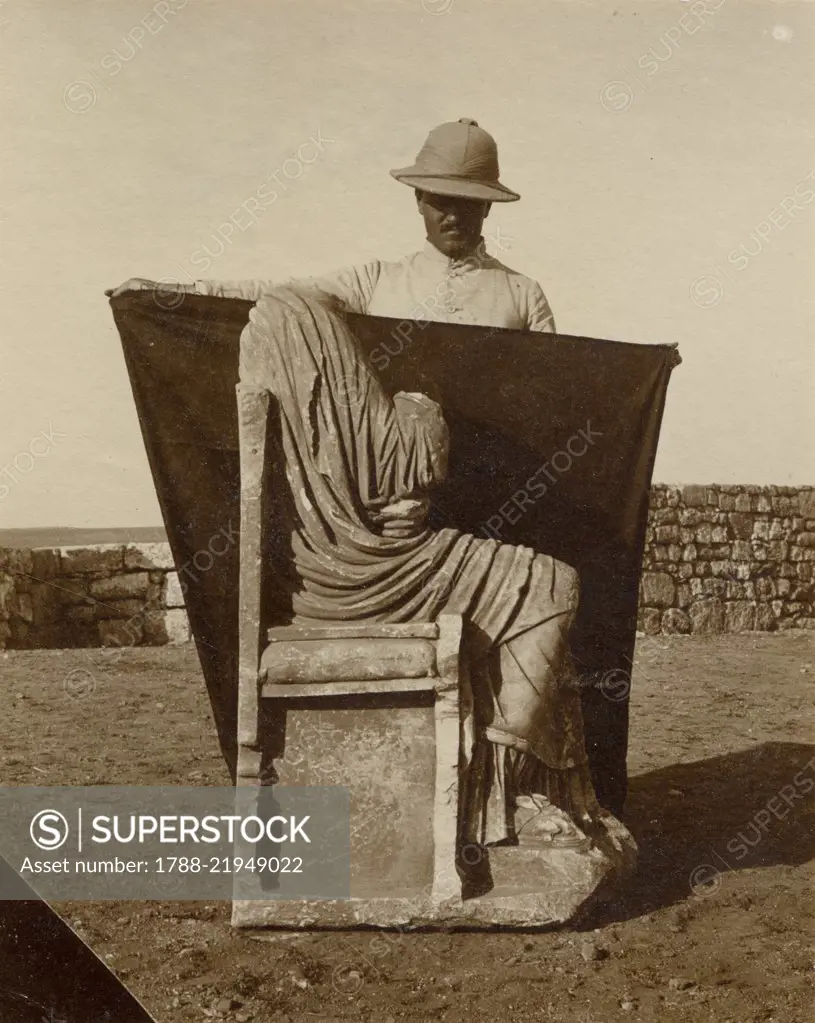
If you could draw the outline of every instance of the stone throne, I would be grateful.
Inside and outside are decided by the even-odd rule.
[[[511,871],[490,891],[465,900],[456,852],[456,789],[467,703],[466,658],[461,658],[456,619],[428,625],[303,633],[285,626],[285,608],[275,606],[274,574],[259,571],[275,562],[270,547],[286,541],[275,526],[276,488],[274,409],[269,395],[241,389],[235,403],[238,343],[250,306],[242,301],[187,296],[179,307],[168,310],[147,293],[112,299],[150,462],[177,566],[189,563],[227,523],[232,536],[240,519],[241,551],[229,544],[196,579],[188,577],[187,604],[225,757],[240,785],[259,781],[260,746],[275,747],[278,781],[290,784],[348,784],[356,798],[352,831],[363,832],[365,820],[381,822],[377,840],[353,847],[352,901],[344,904],[235,903],[236,924],[326,925],[435,923],[547,924],[573,915],[576,904],[535,898],[541,882],[524,886]],[[628,694],[649,486],[668,379],[678,359],[673,346],[651,346],[433,324],[410,325],[373,317],[350,317],[355,334],[387,390],[421,391],[440,402],[452,431],[451,473],[432,510],[431,521],[543,550],[579,569],[583,595],[572,648],[582,680],[586,738],[595,788],[602,803],[618,813],[624,800]],[[578,457],[568,443],[581,429],[595,441]],[[549,481],[533,500],[526,485],[532,477]]]

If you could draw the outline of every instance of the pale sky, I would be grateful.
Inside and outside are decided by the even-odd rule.
[[[411,191],[391,179],[387,170],[411,163],[429,128],[443,121],[472,116],[498,140],[503,179],[523,200],[493,208],[485,233],[500,233],[503,261],[542,282],[562,333],[653,343],[678,342],[684,363],[673,375],[654,478],[666,482],[812,483],[815,311],[815,82],[815,4],[721,0],[584,3],[531,0],[241,0],[9,0],[0,6],[3,64],[2,358],[0,362],[0,527],[153,525],[161,523],[118,338],[103,290],[132,276],[238,278],[307,275],[374,258],[398,258],[422,246],[423,234]],[[232,215],[240,224],[206,273],[204,250],[219,251],[218,230]],[[265,184],[266,207],[250,218],[240,207]],[[320,133],[322,151],[303,145]]]

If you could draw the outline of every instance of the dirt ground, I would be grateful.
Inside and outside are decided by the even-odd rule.
[[[805,1023],[815,978],[809,864],[815,852],[812,726],[813,636],[803,633],[712,638],[660,637],[639,640],[634,673],[627,822],[641,846],[639,871],[614,903],[576,929],[542,933],[392,933],[384,944],[370,933],[278,935],[264,942],[230,930],[227,904],[104,902],[60,904],[56,907],[162,1023],[364,1020],[529,1021],[604,1023],[615,1020],[736,1023]],[[0,775],[4,784],[228,784],[195,654],[190,648],[130,649],[112,666],[96,651],[9,652],[0,656],[4,732]]]

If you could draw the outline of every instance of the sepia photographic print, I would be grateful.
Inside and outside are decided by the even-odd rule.
[[[812,335],[815,324],[815,5],[809,0],[152,0],[7,0],[0,5],[3,89],[2,350],[0,354],[0,1023],[302,1023],[339,1020],[553,1023],[806,1023],[813,999],[813,676],[815,517]]]

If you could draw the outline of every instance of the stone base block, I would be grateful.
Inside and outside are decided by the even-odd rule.
[[[492,847],[485,851],[484,874],[491,876],[492,887],[482,895],[434,901],[426,888],[407,892],[395,887],[387,897],[316,901],[272,900],[242,900],[233,902],[232,925],[239,928],[264,928],[301,929],[324,928],[347,929],[369,926],[395,929],[438,929],[499,928],[548,929],[570,922],[610,896],[617,883],[633,871],[636,861],[636,847],[628,831],[609,814],[597,831],[590,849],[550,848],[546,849],[517,846]]]
[[[260,928],[273,927],[285,930],[378,928],[403,930],[436,929],[442,930],[516,928],[545,930],[560,925],[564,919],[553,918],[551,899],[539,893],[517,893],[510,896],[500,895],[469,900],[452,900],[438,905],[427,896],[340,900],[319,902],[293,901],[268,902],[258,901],[234,901],[232,912],[232,925],[237,928]]]
[[[436,747],[432,693],[424,705],[417,705],[417,693],[396,702],[392,696],[374,706],[358,706],[344,710],[315,708],[311,702],[286,710],[285,751],[276,764],[281,785],[345,785],[351,790],[351,899],[306,901],[263,899],[233,901],[232,922],[235,927],[296,929],[377,927],[384,928],[548,928],[571,921],[606,896],[633,867],[637,850],[627,830],[613,817],[606,814],[580,847],[533,844],[496,847],[465,846],[446,868],[457,895],[434,899],[434,827]]]

